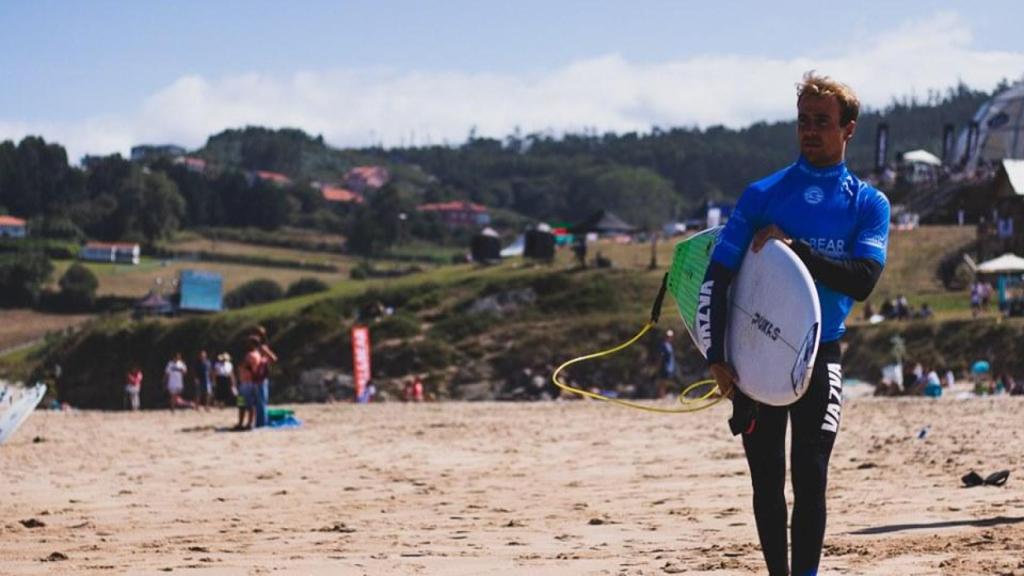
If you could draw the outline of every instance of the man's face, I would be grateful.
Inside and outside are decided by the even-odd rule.
[[[838,100],[834,97],[826,97],[806,95],[798,100],[798,135],[801,153],[814,166],[831,166],[843,161],[845,153],[846,142],[853,135],[856,123],[852,120],[846,126],[839,126],[840,114]]]

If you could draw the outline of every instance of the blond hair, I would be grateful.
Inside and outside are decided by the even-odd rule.
[[[840,126],[844,126],[852,121],[856,121],[859,115],[860,103],[852,88],[827,76],[816,75],[814,69],[804,74],[802,82],[797,84],[798,103],[803,96],[826,97],[835,97],[839,105],[840,117]]]

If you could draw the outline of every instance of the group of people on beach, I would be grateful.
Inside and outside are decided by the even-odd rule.
[[[166,365],[163,372],[162,381],[168,397],[168,407],[172,412],[178,409],[206,409],[236,405],[238,409],[238,420],[233,430],[247,430],[268,425],[267,408],[270,391],[270,369],[279,359],[268,344],[266,329],[258,325],[246,336],[244,357],[236,368],[229,352],[222,352],[211,362],[206,349],[199,350],[191,369],[185,361],[181,352],[176,352]],[[140,408],[141,390],[144,376],[140,364],[135,364],[126,373],[124,391],[124,405],[126,409],[136,410]],[[187,382],[191,382],[191,388],[186,394]]]

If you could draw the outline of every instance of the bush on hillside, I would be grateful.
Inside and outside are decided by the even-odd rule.
[[[255,279],[244,284],[227,293],[224,297],[224,304],[226,308],[233,309],[278,300],[282,298],[284,294],[280,286],[272,280],[266,279]]]
[[[442,319],[431,327],[430,333],[432,337],[444,342],[458,342],[468,337],[475,336],[485,333],[499,322],[498,316],[489,312],[453,315]]]
[[[381,340],[395,338],[408,338],[418,335],[420,331],[420,322],[414,315],[403,313],[400,313],[385,317],[371,327],[371,334],[375,340]]]
[[[42,251],[27,249],[15,252],[0,254],[0,306],[30,306],[38,303],[43,285],[53,271],[53,265]]]
[[[288,288],[286,294],[287,297],[292,297],[321,292],[328,290],[329,286],[324,282],[318,278],[312,277],[303,277],[291,284]]]
[[[79,263],[73,263],[59,280],[61,292],[61,299],[64,305],[72,309],[88,309],[94,306],[96,298],[96,294],[99,284],[98,280],[94,273],[85,266]]]

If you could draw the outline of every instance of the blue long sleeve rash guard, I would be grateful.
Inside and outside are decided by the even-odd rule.
[[[792,165],[750,185],[744,192],[718,240],[711,261],[734,272],[738,269],[754,234],[763,227],[774,224],[795,240],[803,242],[816,252],[836,260],[869,259],[884,267],[888,241],[890,206],[884,194],[856,177],[848,171],[844,163],[825,168],[814,167],[802,157]],[[815,280],[822,313],[821,343],[839,339],[845,331],[844,322],[853,304],[853,298]]]

